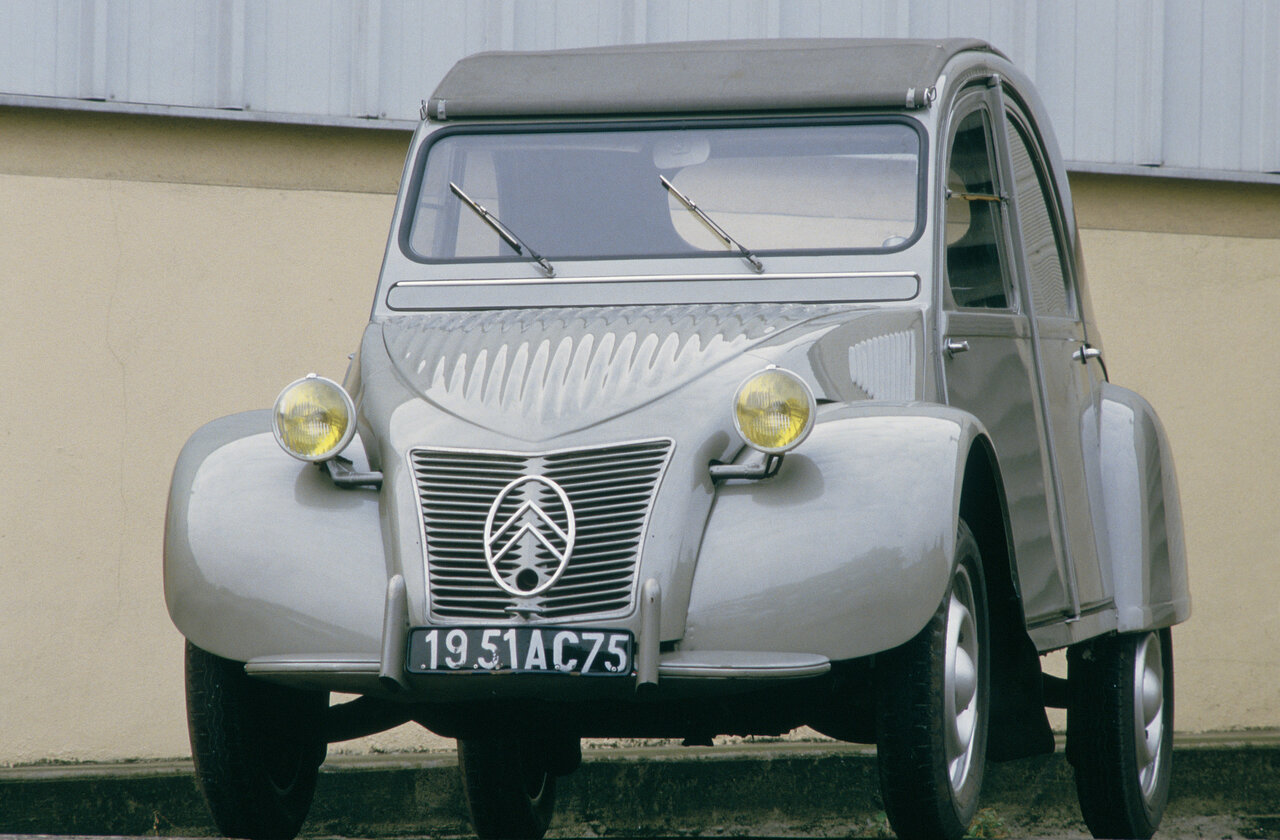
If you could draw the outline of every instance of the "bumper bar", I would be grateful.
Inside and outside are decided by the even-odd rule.
[[[660,654],[661,586],[655,579],[647,579],[642,587],[640,606],[640,631],[636,656],[636,688],[656,687],[660,678],[691,679],[790,679],[820,676],[830,671],[831,663],[827,658],[816,654],[742,651],[676,651]],[[279,678],[323,678],[327,676],[354,678],[376,675],[383,688],[394,693],[410,689],[405,676],[405,641],[408,625],[408,608],[404,578],[398,574],[391,576],[387,586],[380,661],[354,655],[275,655],[254,658],[246,664],[249,675]]]

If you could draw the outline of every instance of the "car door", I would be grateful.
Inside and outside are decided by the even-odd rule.
[[[1044,401],[1054,483],[1074,591],[1072,612],[1077,616],[1109,606],[1111,592],[1101,561],[1087,486],[1086,469],[1096,461],[1098,402],[1100,395],[1099,364],[1089,364],[1087,337],[1076,290],[1072,251],[1066,244],[1060,206],[1032,122],[1013,103],[1007,103],[1004,112],[1012,199],[1016,216],[1013,220],[1019,248],[1014,261],[1022,290],[1030,304],[1035,352]]]
[[[997,135],[1001,103],[997,92],[983,84],[956,99],[947,136],[946,174],[947,188],[943,211],[944,241],[940,320],[942,370],[947,403],[976,415],[988,430],[1004,482],[1020,589],[1028,623],[1057,620],[1072,609],[1070,582],[1057,525],[1050,448],[1036,366],[1033,325],[1020,284],[1016,282],[1007,197],[999,178]]]

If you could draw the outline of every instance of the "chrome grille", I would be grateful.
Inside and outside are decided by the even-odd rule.
[[[665,439],[537,454],[414,449],[409,460],[415,473],[426,549],[428,586],[432,616],[450,620],[493,620],[510,618],[509,607],[531,608],[533,617],[559,620],[620,614],[629,611],[634,601],[639,553],[655,492],[670,455],[671,441]],[[503,590],[489,573],[484,550],[485,519],[491,507],[505,486],[525,475],[540,475],[559,484],[570,500],[576,520],[577,537],[568,565],[558,581],[541,595],[522,599]],[[553,560],[544,549],[538,563]]]

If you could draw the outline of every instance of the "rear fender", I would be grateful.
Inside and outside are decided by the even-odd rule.
[[[1188,619],[1191,606],[1187,575],[1183,524],[1177,480],[1167,435],[1152,406],[1138,393],[1104,382],[1101,402],[1099,486],[1094,492],[1102,499],[1093,509],[1105,511],[1106,527],[1104,552],[1110,561],[1119,631],[1124,632],[1159,628]]]
[[[269,411],[254,411],[221,418],[197,430],[179,455],[172,479],[165,527],[164,580],[167,607],[176,626],[192,643],[214,654],[238,661],[274,654],[342,654],[378,659],[387,579],[377,493],[371,490],[337,488],[324,470],[284,454],[270,431]],[[365,456],[358,436],[343,454],[361,464]]]
[[[919,632],[936,610],[950,581],[962,482],[969,450],[983,427],[973,415],[938,404],[864,404],[823,410],[808,440],[784,458],[779,474],[763,481],[726,483],[719,487],[699,553],[682,650],[739,650],[816,653],[838,661],[898,647]]]

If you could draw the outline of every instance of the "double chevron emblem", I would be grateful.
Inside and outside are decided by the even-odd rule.
[[[561,577],[568,565],[574,547],[576,528],[573,509],[567,494],[559,484],[543,476],[527,475],[511,481],[498,494],[489,508],[483,534],[485,558],[492,577],[504,591],[522,598],[533,597],[546,591]]]

